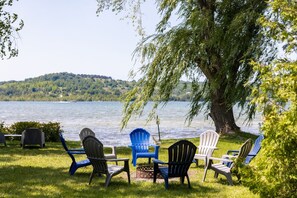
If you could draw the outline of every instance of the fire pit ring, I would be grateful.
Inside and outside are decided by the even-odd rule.
[[[136,178],[143,178],[148,179],[153,178],[154,174],[154,168],[153,164],[139,164],[136,168]],[[158,179],[162,179],[163,178],[160,173],[157,173],[157,177]]]

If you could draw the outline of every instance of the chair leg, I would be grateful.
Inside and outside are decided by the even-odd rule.
[[[186,176],[188,183],[188,188],[191,188],[191,186],[188,174]]]
[[[136,165],[136,160],[138,159],[134,158],[133,157],[132,161],[134,168]]]
[[[105,187],[107,188],[111,180],[112,176],[113,175],[106,175]]]
[[[198,159],[195,159],[196,167],[198,167],[199,163],[198,164]]]
[[[219,173],[215,172],[214,177],[214,178],[218,178]]]
[[[159,168],[158,170],[158,164],[156,163],[154,163],[154,168],[153,179],[153,183],[156,183],[156,179]]]
[[[233,183],[231,174],[227,174],[226,177],[230,185],[233,186]]]
[[[130,180],[130,175],[129,171],[127,171],[128,183],[130,184],[131,183]]]
[[[89,181],[89,185],[90,185],[93,178],[95,174],[95,172],[93,171],[90,176]]]
[[[70,175],[72,175],[76,172],[77,168],[75,163],[72,162],[71,167],[70,165],[69,171]]]
[[[151,162],[151,158],[149,158],[148,161],[149,165]]]
[[[125,161],[124,164],[124,171],[126,171],[127,172],[128,182],[130,185],[130,172],[129,165],[129,161]]]
[[[202,181],[203,182],[204,182],[207,174],[208,169],[207,166],[204,170],[204,175]]]
[[[181,176],[180,179],[181,184],[184,184],[184,181],[185,177],[183,176]]]
[[[168,189],[169,185],[168,184],[168,178],[166,177],[164,177],[165,184],[165,188]]]

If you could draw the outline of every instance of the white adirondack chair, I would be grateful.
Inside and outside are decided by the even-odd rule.
[[[204,160],[204,164],[206,165],[208,158],[212,156],[213,152],[217,147],[216,146],[219,138],[219,134],[214,131],[210,130],[207,130],[200,135],[200,143],[198,147],[198,152],[199,153],[195,154],[194,158],[196,162],[197,167],[198,165],[198,160]]]

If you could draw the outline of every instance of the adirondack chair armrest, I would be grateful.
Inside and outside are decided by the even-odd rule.
[[[148,145],[155,148],[155,149],[161,147],[159,145],[153,144]]]
[[[198,148],[204,148],[215,149],[219,149],[217,147],[211,146],[200,146],[199,144]]]
[[[83,150],[68,150],[67,152],[70,154],[85,154],[85,151]]]
[[[153,163],[160,164],[167,164],[167,163],[157,159],[153,159]]]
[[[127,161],[130,159],[128,158],[120,158],[116,159],[107,159],[107,161],[115,162],[120,161]]]
[[[68,151],[83,151],[84,153],[84,148],[76,148],[72,149],[68,149]]]
[[[236,158],[236,155],[222,155],[221,159],[222,158],[227,158],[231,159],[232,158]]]
[[[254,153],[251,153],[253,154],[248,154],[248,156],[253,156],[254,157],[258,154]]]
[[[209,157],[209,160],[212,161],[214,160],[228,162],[232,162],[234,161],[229,159],[223,158]],[[232,156],[230,157],[235,157],[233,156]]]
[[[239,152],[239,150],[228,150],[227,153],[227,155],[234,154],[240,153]]]
[[[153,144],[148,145],[151,147],[154,147],[155,154],[156,152],[157,154],[160,147],[159,145]]]
[[[116,154],[116,146],[110,145],[104,145],[104,148],[111,148],[112,150],[112,154]]]

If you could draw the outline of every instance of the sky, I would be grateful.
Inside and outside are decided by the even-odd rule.
[[[130,69],[139,67],[132,58],[132,54],[140,38],[132,25],[131,21],[122,19],[123,15],[117,15],[107,10],[98,17],[96,13],[97,7],[97,0],[20,0],[14,2],[11,10],[19,15],[19,18],[23,19],[25,24],[19,35],[17,42],[19,53],[18,57],[14,57],[10,59],[0,60],[0,81],[21,80],[50,73],[64,72],[68,72],[76,74],[93,74],[109,76],[114,79],[129,80],[128,76]],[[148,33],[152,32],[158,19],[154,4],[146,4],[143,8],[144,25]]]

